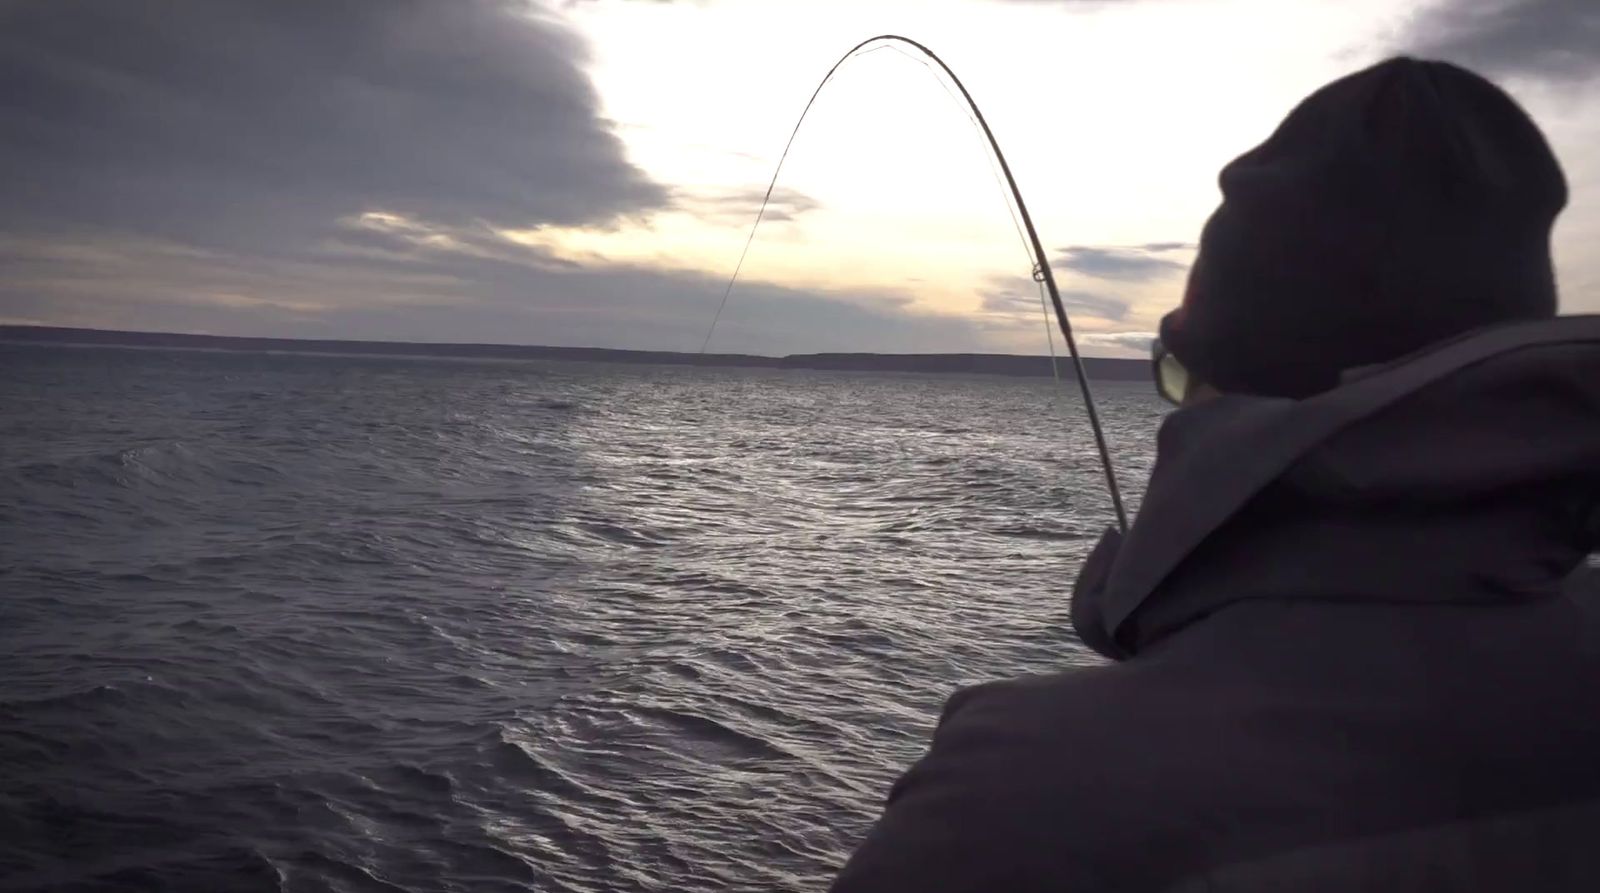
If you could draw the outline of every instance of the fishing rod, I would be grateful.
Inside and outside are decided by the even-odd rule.
[[[1119,530],[1126,534],[1128,521],[1112,459],[1084,364],[1050,264],[1023,197],[1005,156],[984,115],[966,87],[949,66],[925,44],[900,35],[883,34],[858,43],[832,66],[811,95],[786,143],[742,251],[707,333],[700,352],[705,352],[769,204],[784,163],[803,123],[821,92],[842,65],[872,44],[910,46],[936,64],[957,88],[992,150],[1026,232],[1028,247],[1034,262],[1033,278],[1046,287],[1058,326],[1068,348],[1095,440]]]

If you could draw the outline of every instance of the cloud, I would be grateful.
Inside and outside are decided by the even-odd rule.
[[[66,325],[302,337],[533,343],[691,350],[699,347],[725,284],[715,276],[627,263],[569,259],[510,238],[510,232],[557,228],[608,229],[666,211],[745,225],[762,198],[752,190],[688,191],[657,184],[629,162],[585,72],[588,47],[546,9],[516,0],[388,0],[103,2],[99,0],[0,0],[0,270],[0,318]],[[915,312],[904,293],[789,289],[745,280],[737,285],[711,346],[715,350],[778,353],[817,350],[959,350],[997,343],[1006,334],[971,319]],[[767,217],[788,221],[818,206],[794,189],[777,191]]]
[[[1127,328],[1148,328],[1174,302],[1171,280],[1188,268],[1180,259],[1198,249],[1192,242],[1162,241],[1130,246],[1073,246],[1063,249],[1056,265],[1067,272],[1099,281],[1100,287],[1063,289],[1060,296],[1074,326],[1080,346],[1088,353],[1115,356],[1146,356],[1155,333],[1148,331],[1115,331]],[[982,295],[981,310],[992,318],[1036,325],[1041,313],[1036,285],[1021,277],[996,279]],[[1063,282],[1073,281],[1062,275]]]
[[[0,204],[0,230],[129,230],[213,246],[276,252],[302,251],[347,216],[375,210],[456,224],[482,220],[505,226],[594,223],[668,202],[668,192],[628,163],[585,74],[586,47],[577,36],[533,7],[504,0],[387,0],[106,2],[99,0],[15,0],[0,6],[0,160],[8,172],[7,196]]]
[[[1129,315],[1131,301],[1123,297],[1070,289],[1061,292],[1063,307],[1073,316],[1084,315],[1108,322],[1120,322]],[[980,309],[987,314],[1036,317],[1048,309],[1048,298],[1043,309],[1036,291],[1018,289],[992,291],[983,295]]]
[[[0,318],[69,325],[280,336],[534,343],[696,350],[721,296],[723,279],[654,262],[567,255],[513,239],[514,232],[619,230],[654,216],[685,214],[722,225],[751,219],[761,196],[751,190],[683,190],[657,183],[631,163],[586,74],[588,47],[545,8],[519,0],[321,0],[315,2],[181,0],[0,0],[0,302]],[[782,353],[818,350],[942,351],[1011,348],[1039,322],[921,312],[906,293],[888,289],[806,290],[741,280],[711,344],[713,350]],[[779,189],[767,216],[790,221],[818,207],[806,194]],[[1117,316],[1126,305],[1086,291],[1065,296],[1076,312]]]
[[[1106,321],[1119,322],[1125,319],[1129,313],[1131,302],[1126,298],[1095,293],[1079,290],[1068,289],[1061,292],[1062,304],[1069,314],[1083,314]]]
[[[1129,282],[1146,282],[1176,275],[1186,269],[1186,264],[1165,255],[1190,247],[1184,243],[1170,242],[1157,242],[1135,247],[1111,247],[1073,246],[1061,249],[1061,254],[1052,261],[1052,265],[1081,275],[1099,279]]]
[[[708,192],[679,191],[675,193],[675,203],[688,212],[708,221],[739,224],[747,227],[753,222],[765,196],[765,189],[759,187]],[[817,200],[794,189],[779,187],[772,192],[762,217],[763,222],[790,222],[802,214],[822,207]]]
[[[980,308],[983,313],[1005,316],[1017,316],[1036,317],[1044,312],[1038,294],[1023,290],[1003,290],[989,292],[982,295]]]
[[[318,255],[286,259],[231,251],[199,251],[179,243],[132,236],[71,242],[0,237],[0,317],[95,327],[319,338],[515,343],[697,350],[720,298],[725,281],[705,274],[621,265],[594,268],[563,262],[483,228],[449,228],[401,218],[347,220],[354,244],[336,243]],[[802,290],[748,281],[737,284],[710,346],[717,351],[779,354],[823,350],[868,351],[954,351],[1003,342],[1009,331],[989,331],[979,320],[912,312],[906,295],[891,292]]]
[[[1160,253],[1176,251],[1191,251],[1199,249],[1197,244],[1188,242],[1172,242],[1152,242],[1139,246],[1140,250],[1147,252]]]
[[[1152,332],[1126,332],[1124,333],[1090,333],[1077,336],[1080,344],[1083,348],[1115,349],[1121,351],[1148,354],[1152,341],[1158,336]]]
[[[1562,81],[1582,81],[1600,74],[1600,4],[1592,0],[1443,0],[1415,15],[1403,32],[1398,46],[1406,52],[1452,60],[1495,76],[1525,76]]]

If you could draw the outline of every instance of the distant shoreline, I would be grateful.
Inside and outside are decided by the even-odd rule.
[[[903,354],[835,353],[798,354],[776,357],[747,354],[715,354],[525,345],[294,339],[119,331],[45,326],[0,325],[0,342],[37,344],[98,345],[264,352],[269,351],[311,354],[362,355],[529,360],[545,359],[619,363],[934,374],[981,374],[1020,377],[1051,377],[1050,357],[1000,354]],[[1152,378],[1148,360],[1085,357],[1085,368],[1091,380],[1148,381]],[[1069,357],[1058,359],[1062,378],[1075,378]]]

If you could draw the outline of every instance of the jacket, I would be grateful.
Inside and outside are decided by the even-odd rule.
[[[1109,664],[976,686],[950,698],[927,754],[894,785],[884,813],[836,880],[836,893],[880,891],[1600,891],[1600,609],[1579,581],[1600,526],[1600,317],[1567,317],[1480,331],[1391,364],[1349,371],[1336,388],[1305,400],[1228,395],[1172,413],[1159,432],[1157,463],[1137,518],[1125,538],[1109,531],[1079,573],[1072,609],[1077,634]]]

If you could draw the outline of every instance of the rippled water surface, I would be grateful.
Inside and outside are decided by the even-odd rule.
[[[891,780],[921,752],[943,699],[958,685],[1088,661],[1067,625],[1069,582],[1110,512],[1077,401],[1045,380],[0,346],[0,889],[321,890],[797,890],[822,888],[873,818]],[[1102,404],[1127,482],[1144,479],[1161,406],[1145,386],[1101,385]]]

